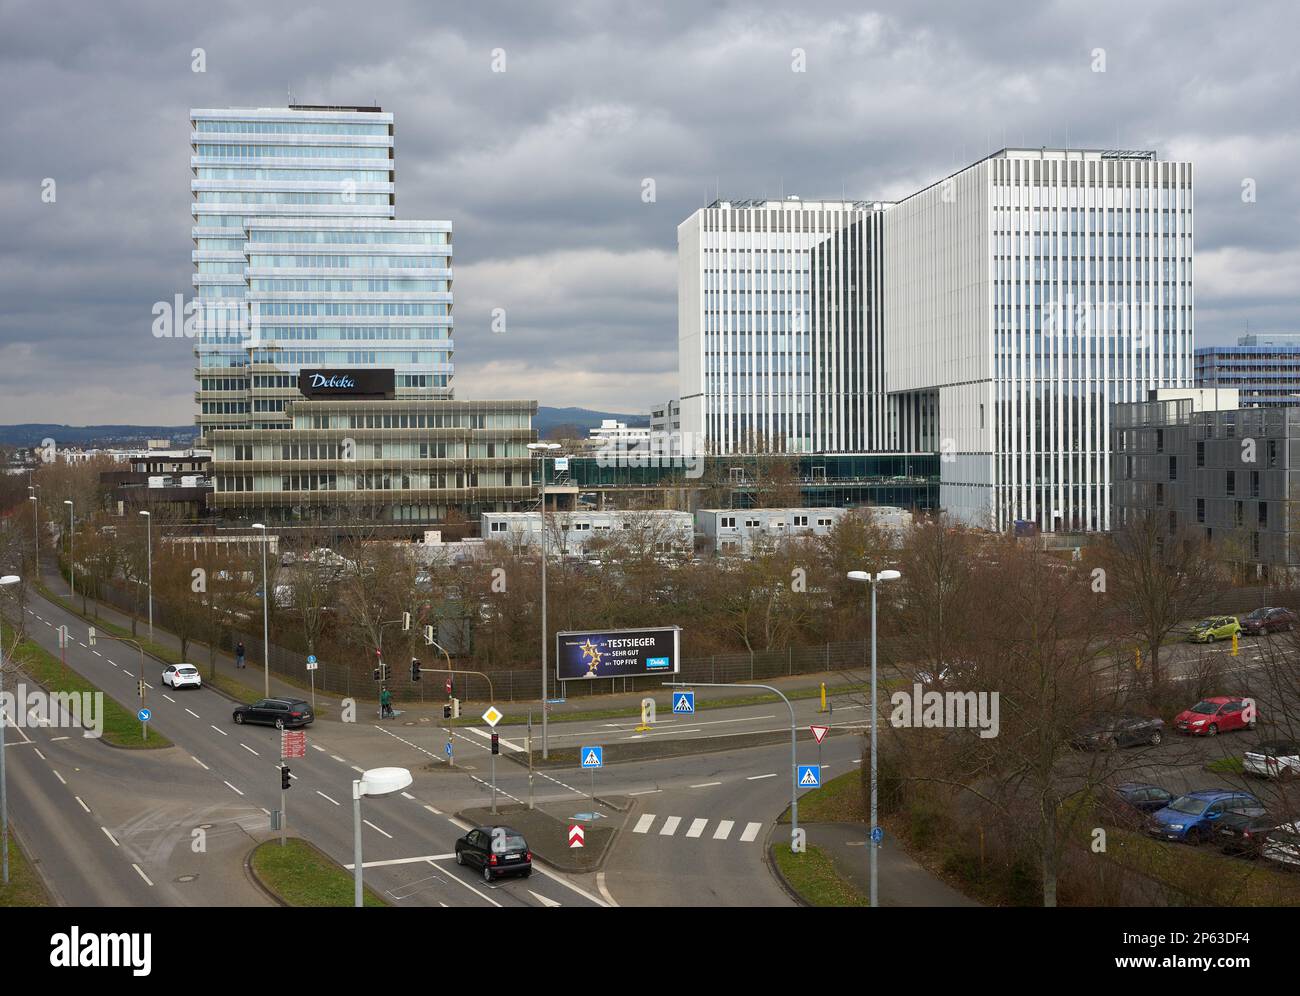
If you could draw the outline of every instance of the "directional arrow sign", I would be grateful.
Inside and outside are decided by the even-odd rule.
[[[491,727],[495,728],[503,717],[503,715],[494,705],[490,705],[486,711],[482,715],[482,719]]]
[[[579,824],[570,825],[568,832],[569,848],[581,848],[585,846],[585,832],[583,827]]]
[[[829,731],[829,727],[816,725],[812,725],[810,728],[813,735],[816,741],[816,743],[820,745]]]
[[[138,711],[137,715],[140,722],[147,722],[151,717],[151,712],[148,708],[143,708]]]

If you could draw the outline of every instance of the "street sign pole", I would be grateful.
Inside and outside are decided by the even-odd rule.
[[[497,810],[497,790],[495,770],[495,754],[490,754],[491,782],[491,813],[496,816]]]
[[[286,833],[287,813],[286,806],[287,804],[283,772],[285,768],[284,760],[282,757],[280,765],[281,774],[280,807],[280,844],[282,847],[286,846]]]
[[[532,737],[533,739],[532,712],[530,708],[528,716],[528,727],[527,742],[529,765],[528,781],[529,793],[528,807],[530,810],[534,808],[534,787],[533,752]]]

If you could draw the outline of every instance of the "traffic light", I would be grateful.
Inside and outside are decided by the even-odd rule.
[[[142,699],[145,697],[145,682],[141,679],[138,683],[138,697]]]
[[[403,631],[409,631],[411,626],[411,613],[408,611],[404,611],[402,615],[402,625]]]
[[[419,659],[412,659],[411,664],[411,678],[412,682],[417,682],[421,680],[421,663]]]
[[[452,719],[452,706],[449,704],[445,704],[443,707],[443,719]]]
[[[286,766],[281,766],[281,786],[282,790],[286,790],[290,788],[291,778],[291,769]]]
[[[373,680],[377,682],[381,680],[381,667],[377,667],[373,669],[372,674]]]
[[[494,732],[491,735],[491,753],[494,755],[499,755],[500,751],[499,746],[499,735]]]
[[[460,718],[460,701],[457,699],[451,699],[448,703],[443,706],[443,719],[449,719]]]

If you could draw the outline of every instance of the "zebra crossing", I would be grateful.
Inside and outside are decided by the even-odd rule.
[[[739,822],[727,819],[718,819],[711,834],[706,838],[717,841],[734,841],[742,843],[750,843],[756,840],[763,827],[761,822],[746,822],[743,829],[733,838],[733,833]],[[705,838],[705,833],[712,821],[707,818],[691,818],[683,836],[688,839],[698,839]],[[654,835],[665,837],[674,837],[686,818],[672,815],[664,818]],[[632,830],[632,834],[651,835],[659,818],[658,814],[646,813],[640,816]]]

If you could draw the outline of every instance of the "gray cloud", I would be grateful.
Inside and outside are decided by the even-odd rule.
[[[1296,12],[1285,2],[1252,2],[1214,10],[1174,2],[1061,5],[887,2],[870,11],[853,4],[629,3],[384,3],[359,14],[355,4],[270,5],[239,0],[188,5],[140,0],[103,4],[0,1],[0,136],[0,420],[190,422],[194,412],[189,344],[149,336],[150,306],[190,287],[188,108],[195,106],[284,104],[289,86],[302,102],[378,102],[396,115],[399,218],[450,218],[456,225],[458,384],[462,396],[525,395],[549,403],[631,410],[662,400],[675,388],[675,236],[677,223],[713,194],[899,197],[1007,143],[1147,148],[1196,161],[1199,343],[1227,342],[1244,327],[1300,330],[1297,154],[1300,150]],[[493,307],[508,308],[507,333],[487,330]],[[58,182],[55,205],[39,200],[44,177]],[[194,47],[206,49],[207,73],[189,71]],[[489,71],[494,48],[506,51],[507,73]],[[641,202],[642,179],[655,179],[657,202]],[[806,51],[807,72],[790,71],[795,47]],[[1255,204],[1240,199],[1246,177],[1258,185]],[[1105,49],[1106,73],[1091,71],[1097,48]]]

